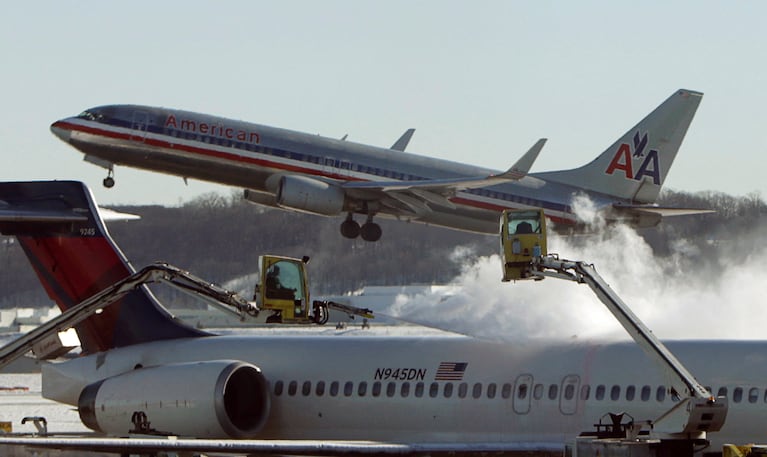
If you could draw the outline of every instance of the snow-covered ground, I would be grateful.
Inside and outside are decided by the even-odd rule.
[[[41,395],[41,378],[40,373],[25,373],[21,374],[9,373],[0,373],[0,421],[11,422],[13,432],[33,433],[37,430],[32,422],[21,425],[23,418],[38,416],[44,417],[48,423],[48,430],[52,432],[86,432],[90,431],[81,422],[77,411],[70,406],[44,399]]]

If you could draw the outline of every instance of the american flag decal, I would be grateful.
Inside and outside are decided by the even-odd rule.
[[[469,363],[463,362],[441,362],[437,370],[435,377],[435,381],[461,381]]]

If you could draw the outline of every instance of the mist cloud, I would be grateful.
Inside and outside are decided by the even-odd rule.
[[[561,258],[592,263],[600,274],[642,320],[661,338],[762,339],[767,318],[767,252],[764,235],[757,232],[740,240],[729,249],[727,242],[705,254],[694,244],[682,238],[673,242],[671,256],[657,257],[648,243],[631,228],[621,225],[603,227],[598,236],[549,236],[549,253],[558,253]],[[477,336],[511,341],[534,338],[589,338],[629,339],[628,335],[586,285],[550,278],[540,281],[501,282],[501,261],[499,256],[468,257],[464,248],[457,248],[455,258],[463,259],[461,274],[452,281],[446,291],[416,295],[400,295],[386,313],[412,321]],[[590,202],[581,200],[578,204],[588,212]],[[602,224],[595,214],[593,219],[582,218],[596,225]]]

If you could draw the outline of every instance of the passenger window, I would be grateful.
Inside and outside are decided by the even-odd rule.
[[[464,382],[464,383],[459,384],[458,393],[459,398],[465,398],[467,394],[468,390],[468,384]]]
[[[536,384],[534,387],[533,394],[533,398],[537,400],[541,399],[543,395],[543,385],[541,384]]]
[[[574,396],[575,392],[575,386],[571,384],[569,384],[565,387],[564,396],[566,400],[572,400]]]
[[[586,384],[585,384],[581,387],[580,398],[582,400],[588,400],[590,395],[590,385]]]
[[[334,397],[337,396],[339,388],[339,382],[337,381],[335,381],[331,383],[330,388],[330,395]]]
[[[275,383],[274,388],[274,392],[275,396],[279,396],[282,395],[284,386],[283,381],[280,380]]]
[[[524,399],[527,397],[528,393],[528,385],[526,384],[521,384],[518,386],[517,397],[519,399]]]
[[[595,399],[600,401],[603,400],[605,395],[606,389],[604,385],[598,385],[596,389],[595,395]]]
[[[394,382],[389,382],[387,385],[387,393],[386,391],[387,397],[392,397],[395,395],[396,391],[396,383]]]
[[[409,396],[410,387],[410,383],[408,382],[402,383],[400,393],[403,398]]]
[[[756,403],[758,399],[759,395],[759,389],[755,387],[753,387],[749,390],[749,394],[748,399],[749,403]]]
[[[288,394],[289,396],[293,396],[296,394],[297,390],[297,381],[292,381],[289,383],[288,390]]]
[[[553,400],[557,398],[558,391],[558,387],[556,384],[552,384],[549,386],[548,393],[548,399]]]
[[[486,394],[488,399],[489,398],[491,399],[495,398],[496,394],[497,387],[495,383],[492,383],[488,385],[488,386]]]
[[[372,394],[375,398],[376,397],[380,396],[381,390],[381,383],[377,381],[377,382],[374,383],[372,389]]]
[[[305,381],[302,386],[302,394],[303,396],[307,396],[310,395],[311,391],[311,382],[309,381]]]
[[[361,382],[358,386],[358,396],[363,397],[366,395],[367,389],[367,383],[365,382]]]
[[[501,395],[503,399],[507,399],[510,398],[511,394],[512,385],[509,383],[504,383],[502,387],[502,391]]]
[[[344,396],[351,396],[353,392],[353,382],[348,381],[348,382],[345,383],[344,388]]]
[[[423,396],[424,390],[424,384],[423,382],[419,382],[416,384],[415,391],[415,396],[419,398]]]
[[[635,386],[632,385],[627,387],[626,392],[626,400],[629,401],[633,401],[635,396]]]
[[[718,391],[717,396],[722,396],[727,397],[728,391],[729,390],[725,387],[720,387]]]
[[[743,389],[740,387],[736,387],[733,391],[733,401],[736,403],[740,403],[742,399],[743,393]]]
[[[451,383],[446,383],[444,386],[443,391],[443,395],[445,398],[449,398],[452,396],[453,390],[453,384]]]
[[[477,399],[481,397],[482,393],[482,384],[480,383],[475,383],[473,387],[472,394],[473,398]]]
[[[439,388],[439,384],[435,382],[432,382],[430,386],[429,396],[432,398],[433,398],[437,397]]]
[[[660,385],[657,389],[656,394],[656,401],[661,402],[665,400],[666,391],[665,387],[661,386]]]
[[[642,387],[641,392],[641,400],[643,401],[647,401],[650,399],[651,391],[651,387],[646,385]]]
[[[615,385],[611,387],[611,392],[610,394],[611,400],[615,401],[619,400],[620,396],[620,386],[616,385]]]
[[[315,392],[317,396],[322,396],[324,395],[325,387],[325,382],[323,381],[319,381],[316,385]]]

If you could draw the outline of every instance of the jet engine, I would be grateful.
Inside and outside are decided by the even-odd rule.
[[[87,385],[81,392],[78,403],[80,418],[85,425],[93,430],[111,435],[124,436],[130,432],[139,433],[175,435],[217,439],[227,438],[240,439],[252,438],[262,428],[269,414],[270,406],[268,384],[258,367],[241,361],[225,360],[173,364],[138,369]]]
[[[344,192],[340,187],[327,182],[303,176],[291,175],[281,176],[276,196],[276,201],[278,206],[294,210],[330,216],[339,214],[343,209],[345,198]]]

